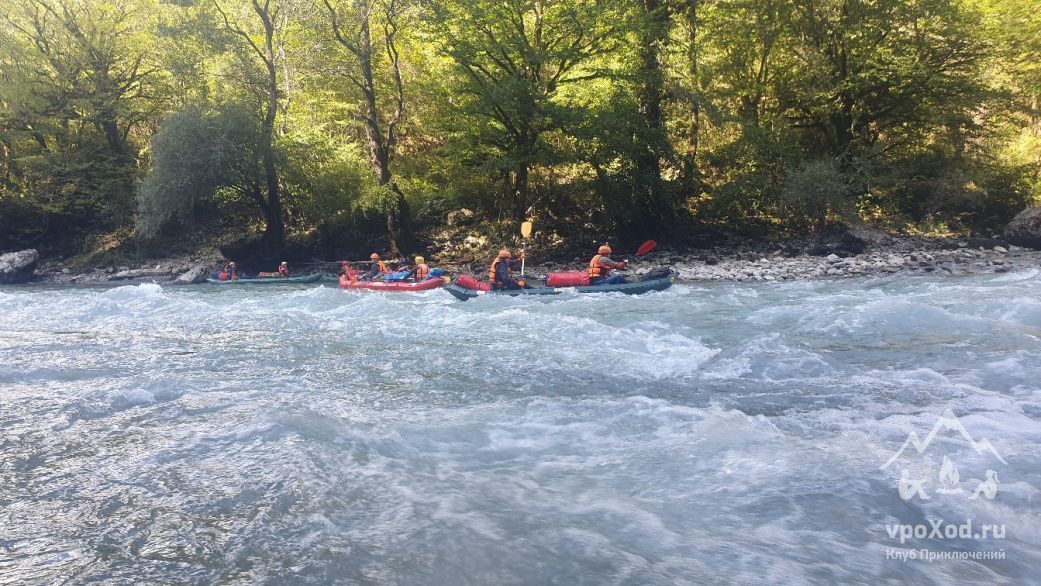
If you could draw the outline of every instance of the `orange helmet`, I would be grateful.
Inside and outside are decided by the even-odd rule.
[[[373,253],[370,255],[370,259],[373,260],[379,260],[380,258],[379,254],[377,253]]]
[[[611,248],[607,245],[603,245],[598,248],[598,254],[603,255],[607,255],[612,253],[613,252]]]
[[[500,258],[511,258],[512,256],[510,250],[504,248],[499,251],[498,256]]]

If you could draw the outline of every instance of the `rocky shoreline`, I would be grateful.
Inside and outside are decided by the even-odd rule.
[[[767,254],[752,252],[727,256],[722,254],[699,255],[695,258],[674,257],[672,265],[683,281],[782,281],[816,279],[840,279],[862,277],[878,277],[899,274],[969,275],[1018,271],[1041,266],[1041,252],[1013,246],[969,247],[969,242],[935,243],[931,246],[923,246],[917,242],[903,242],[898,240],[895,244],[869,248],[863,253],[844,257],[834,253],[822,257],[804,254],[788,257],[780,250]]]
[[[661,249],[631,264],[636,275],[655,266],[670,266],[679,273],[680,281],[696,282],[701,281],[769,282],[880,277],[898,274],[968,275],[1007,272],[1041,267],[1041,251],[1012,246],[1003,241],[992,239],[961,240],[886,236],[851,250],[838,246],[833,251],[800,249],[785,245],[756,245],[723,246],[693,252]],[[60,263],[51,263],[40,266],[32,283],[51,285],[115,285],[148,282],[163,284],[190,284],[204,282],[207,276],[220,270],[224,260],[217,251],[151,262],[137,266],[99,267],[78,271]],[[533,257],[528,271],[535,275],[564,270],[580,270],[585,261],[579,257],[567,263],[551,262],[538,263]],[[448,270],[480,274],[482,266],[441,263]]]

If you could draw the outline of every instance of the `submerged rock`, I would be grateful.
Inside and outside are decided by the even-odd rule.
[[[119,280],[145,278],[166,277],[170,275],[170,269],[157,268],[155,269],[133,269],[121,271],[110,277],[110,280]]]
[[[39,254],[37,250],[33,249],[29,249],[16,252],[7,253],[0,255],[0,284],[11,284],[28,282],[32,277],[39,261]]]

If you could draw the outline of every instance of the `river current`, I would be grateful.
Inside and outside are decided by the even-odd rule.
[[[1031,271],[1003,275],[772,284],[684,284],[646,296],[566,295],[551,299],[480,298],[463,304],[441,290],[412,295],[347,292],[328,287],[220,288],[141,285],[107,289],[0,288],[0,583],[574,584],[777,583],[1039,583],[1041,561],[1041,275]]]

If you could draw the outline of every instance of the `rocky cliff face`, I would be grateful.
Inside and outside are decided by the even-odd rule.
[[[8,253],[0,255],[0,284],[11,284],[28,282],[32,277],[39,261],[39,255],[37,250],[32,249]]]

